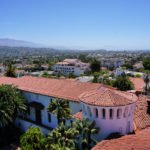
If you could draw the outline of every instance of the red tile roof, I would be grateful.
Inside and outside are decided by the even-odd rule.
[[[17,78],[0,77],[0,84],[12,84],[16,86],[20,89],[26,91],[40,94],[59,98],[66,99],[74,101],[79,102],[79,95],[86,91],[93,90],[98,88],[102,85],[101,84],[91,83],[85,83],[77,81],[68,80],[64,79],[54,79],[37,77],[25,76],[20,78],[15,79]]]
[[[100,88],[89,92],[86,92],[80,95],[80,100],[85,103],[88,104],[92,105],[105,106],[121,106],[130,104],[136,102],[137,98],[137,96],[133,94],[125,92],[120,91],[106,87],[102,86]]]
[[[82,112],[77,112],[77,113],[73,115],[73,118],[77,119],[82,120]]]
[[[150,127],[148,128],[147,128],[137,133],[138,134],[124,136],[120,138],[116,139],[106,140],[103,141],[98,143],[94,148],[91,149],[94,150],[149,150],[150,148],[150,141],[149,143],[150,135]]]
[[[148,100],[146,96],[144,96],[140,95],[136,105],[137,105],[136,108],[134,115],[134,120],[136,129],[139,130],[143,129],[149,126],[150,126],[150,116],[147,112],[148,106],[148,104],[147,100]]]
[[[133,84],[136,91],[141,92],[142,92],[145,85],[144,80],[141,78],[135,78],[131,77],[129,78],[130,80]]]

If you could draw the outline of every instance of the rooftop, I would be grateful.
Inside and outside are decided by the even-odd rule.
[[[135,78],[131,77],[129,78],[132,83],[133,83],[134,87],[137,92],[142,92],[145,85],[144,80],[141,78]]]
[[[98,89],[86,92],[84,92],[84,93],[80,95],[80,100],[85,103],[87,104],[99,106],[122,106],[130,104],[136,102],[137,98],[138,97],[133,94],[125,92],[119,91],[115,89],[102,86],[98,88]]]
[[[140,95],[136,105],[136,111],[135,109],[134,119],[135,125],[137,130],[141,130],[149,126],[150,126],[150,116],[147,111],[148,109],[148,103],[147,98],[146,96],[142,96]]]
[[[86,91],[93,90],[98,88],[102,85],[101,84],[91,83],[85,83],[77,81],[72,80],[60,79],[45,78],[39,77],[23,76],[25,77],[18,78],[0,77],[0,84],[12,84],[15,86],[16,86],[21,90],[22,90],[26,91],[43,95],[51,96],[74,101],[79,102],[79,95]]]
[[[77,113],[73,115],[73,118],[77,119],[82,120],[82,112],[77,112]]]
[[[91,150],[148,150],[150,147],[150,141],[149,143],[150,135],[150,127],[147,128],[141,131],[136,134],[131,135],[127,135],[117,139],[105,140],[101,142],[100,142]]]

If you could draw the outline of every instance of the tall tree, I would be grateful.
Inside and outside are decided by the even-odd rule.
[[[45,148],[45,139],[41,133],[39,128],[35,127],[31,127],[25,132],[27,133],[25,133],[21,136],[20,141],[21,150],[44,150]]]
[[[127,76],[123,75],[122,76],[118,76],[114,82],[113,83],[113,87],[117,87],[118,89],[122,91],[133,90],[134,88],[133,84],[129,79]]]
[[[10,62],[7,66],[7,70],[6,71],[5,76],[10,77],[16,77],[15,71],[16,69]]]
[[[69,102],[67,101],[57,99],[53,99],[51,103],[49,105],[47,111],[48,109],[48,112],[52,113],[56,116],[58,120],[58,124],[62,123],[60,122],[65,122],[66,119],[70,119],[72,117],[70,108],[69,107]]]
[[[81,140],[82,143],[81,142],[80,146],[82,145],[82,148],[80,149],[90,149],[96,144],[96,140],[93,138],[92,137],[93,135],[98,133],[99,132],[99,128],[95,127],[96,124],[95,121],[89,122],[89,121],[87,118],[82,120],[78,120],[75,122],[75,126],[78,131],[79,131],[80,135],[78,137],[78,142],[79,144]],[[81,136],[82,140],[80,138]]]
[[[150,79],[148,78],[150,78],[148,74],[147,73],[144,79],[145,85],[145,95],[148,95],[149,93],[150,88],[149,83],[150,85]]]
[[[144,65],[145,70],[150,70],[150,58],[146,58],[148,59],[143,60],[143,67]]]
[[[9,124],[9,123],[14,121],[14,120],[20,111],[21,112],[25,112],[27,108],[25,102],[25,101],[19,90],[11,85],[1,85],[0,88],[0,128],[3,127],[4,127]]]
[[[95,72],[99,72],[101,69],[101,62],[95,59],[91,62],[90,67],[92,72],[94,73]]]
[[[79,132],[74,128],[69,126],[67,126],[62,123],[60,123],[58,127],[51,132],[47,137],[46,142],[46,149],[58,150],[56,148],[60,147],[61,148],[65,150],[67,149],[72,150],[76,149],[75,148],[75,144],[74,140]]]
[[[17,138],[19,134],[19,130],[15,128],[14,123],[15,120],[19,112],[25,112],[27,108],[25,102],[25,101],[21,94],[19,90],[18,90],[14,87],[11,85],[1,85],[0,88],[0,146],[4,146],[6,143],[6,145],[14,139],[14,135],[16,139]]]

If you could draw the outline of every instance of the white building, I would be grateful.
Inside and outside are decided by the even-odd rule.
[[[124,59],[116,58],[104,58],[100,60],[101,62],[101,66],[105,67],[109,69],[113,68],[117,68],[121,66],[125,63]]]
[[[0,77],[0,84],[12,84],[16,86],[21,90],[27,101],[29,105],[29,113],[26,115],[18,117],[16,121],[16,125],[25,131],[31,126],[36,126],[40,128],[43,134],[47,134],[54,128],[58,125],[56,116],[51,113],[47,112],[48,104],[52,102],[55,97],[61,100],[69,100],[69,105],[73,115],[74,115],[82,111],[82,118],[89,118],[90,121],[95,120],[96,122],[96,126],[100,128],[100,132],[97,136],[97,139],[102,139],[114,132],[118,132],[124,135],[129,133],[133,131],[133,117],[135,105],[137,97],[134,94],[118,91],[100,84],[92,83],[88,83],[76,81],[61,79],[51,79],[36,77],[25,76],[21,78],[16,78]]]
[[[114,73],[116,77],[119,76],[124,73],[127,75],[135,76],[136,77],[138,75],[142,77],[144,77],[144,73],[140,72],[137,72],[128,70],[124,70],[120,67],[116,69]]]
[[[52,69],[56,72],[60,74],[67,75],[69,75],[71,73],[75,75],[76,76],[80,76],[78,75],[84,74],[85,71],[89,70],[89,65],[88,63],[84,63],[77,59],[65,59],[64,61],[60,62],[59,62],[52,67]]]
[[[99,89],[83,93],[80,97],[82,108],[82,117],[84,118],[88,118],[92,121],[95,120],[96,122],[96,126],[100,128],[100,134],[97,135],[97,139],[101,140],[102,139],[106,138],[108,136],[112,133],[119,133],[123,135],[133,132],[133,118],[135,106],[137,98],[134,94],[123,92],[108,88],[109,87],[103,87],[103,86],[99,88]]]

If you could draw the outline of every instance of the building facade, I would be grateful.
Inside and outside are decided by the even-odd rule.
[[[96,121],[96,126],[100,128],[100,133],[95,137],[99,140],[104,139],[112,133],[119,133],[123,135],[127,134],[133,131],[133,118],[136,101],[137,97],[134,94],[118,91],[112,88],[105,86],[101,84],[91,83],[87,83],[76,81],[61,79],[51,79],[35,77],[26,76],[19,78],[14,78],[0,77],[0,84],[12,84],[18,87],[21,91],[28,103],[29,107],[28,114],[19,116],[16,121],[16,125],[25,131],[31,126],[35,126],[40,128],[43,134],[49,133],[50,131],[58,126],[57,117],[53,114],[48,112],[47,109],[48,105],[56,98],[60,100],[68,100],[72,115],[82,112],[82,118],[87,118],[91,121]]]
[[[78,76],[89,70],[89,65],[88,63],[84,63],[77,59],[65,59],[64,61],[60,62],[59,62],[52,67],[52,68],[56,73],[66,75],[72,74],[76,76]]]

